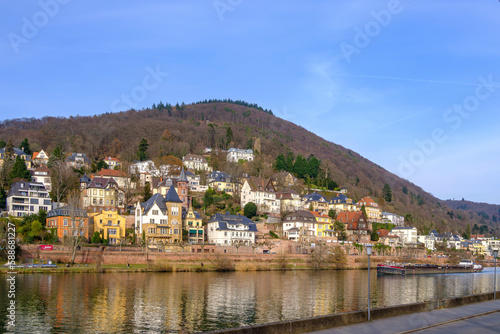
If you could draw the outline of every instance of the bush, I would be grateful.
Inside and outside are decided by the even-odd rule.
[[[219,254],[221,253],[216,253],[209,261],[215,268],[215,270],[220,272],[235,271],[235,262],[230,259],[227,255]]]
[[[102,242],[102,239],[99,232],[95,231],[97,232],[94,232],[93,237],[92,235],[91,242],[94,244],[98,244]]]
[[[256,215],[257,211],[257,207],[255,203],[249,202],[244,207],[244,216],[245,216],[250,219]]]

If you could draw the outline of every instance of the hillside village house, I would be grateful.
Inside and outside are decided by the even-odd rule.
[[[138,229],[138,234],[142,239],[143,233],[148,244],[157,246],[166,243],[179,243],[182,237],[182,201],[179,197],[172,184],[165,197],[158,193],[155,194],[145,202],[137,203],[135,211],[135,215],[136,229]]]
[[[177,177],[173,176],[162,180],[154,179],[152,185],[153,185],[152,194],[158,193],[165,197],[172,186],[176,189],[175,190],[183,204],[182,205],[183,209],[187,210],[191,204],[191,198],[188,193],[189,193],[189,183],[186,174],[183,168],[181,174]]]
[[[92,178],[97,177],[99,178],[114,179],[119,187],[123,189],[129,188],[133,188],[132,185],[131,179],[125,172],[121,170],[107,169],[103,169],[94,174],[93,173]]]
[[[200,214],[192,209],[191,206],[188,211],[183,211],[182,213],[183,229],[188,232],[188,243],[193,244],[200,244],[204,242],[205,235],[204,228]]]
[[[382,212],[382,219],[385,220],[390,223],[395,225],[397,227],[403,227],[405,222],[404,221],[404,217],[393,213],[386,212]]]
[[[51,183],[51,171],[45,166],[40,166],[42,167],[38,167],[35,169],[30,171],[31,175],[32,181],[38,183],[42,183],[47,191],[49,192],[52,190]]]
[[[12,158],[14,161],[18,155],[22,160],[24,160],[26,165],[28,169],[32,168],[32,162],[31,155],[26,154],[25,151],[15,147],[13,149],[13,154]],[[0,167],[2,167],[6,158],[6,152],[5,154],[6,147],[0,149]]]
[[[280,212],[280,200],[276,197],[277,193],[271,179],[264,179],[256,177],[251,177],[247,179],[246,178],[241,190],[241,207],[243,208],[247,203],[252,202],[257,205],[258,211],[264,213],[268,213],[278,215]]]
[[[370,236],[367,231],[371,230],[371,225],[364,215],[362,211],[346,211],[344,212],[340,212],[337,216],[337,220],[345,225],[346,229],[346,233],[349,241],[353,241],[359,243],[365,243],[370,242]]]
[[[414,227],[396,227],[391,230],[391,234],[397,235],[400,239],[401,244],[404,246],[416,246],[418,242],[417,232],[418,232],[416,228]]]
[[[332,209],[336,211],[337,213],[345,211],[357,211],[358,209],[355,203],[354,203],[352,199],[348,198],[345,194],[341,194],[336,197],[330,200],[328,206],[329,210]]]
[[[303,205],[302,204],[302,200],[299,194],[291,189],[287,189],[277,193],[277,198],[280,202],[280,204],[281,212],[284,213],[302,210]]]
[[[321,213],[323,214],[327,214],[328,212],[328,202],[325,198],[325,197],[315,192],[311,193],[302,197],[303,207],[304,210],[316,211]]]
[[[218,245],[219,246],[229,246],[233,245],[250,246],[254,244],[257,231],[256,223],[244,216],[224,214],[216,213],[207,224],[207,238],[209,243]]]
[[[364,205],[368,221],[372,221],[379,222],[381,219],[382,210],[381,209],[377,203],[373,201],[374,200],[370,197],[368,196],[363,198],[357,203],[358,209],[358,210],[362,210],[361,209]]]
[[[254,159],[254,154],[253,150],[249,149],[244,149],[230,148],[227,153],[227,154],[226,158],[228,162],[239,162],[240,160],[247,161],[253,161]]]
[[[66,206],[61,208],[50,210],[47,215],[46,222],[46,227],[49,232],[56,235],[59,239],[63,239],[66,236],[79,236],[84,238],[88,241],[92,232],[92,228],[86,211],[83,209],[70,206]]]
[[[209,187],[215,190],[227,193],[232,196],[234,195],[235,191],[235,184],[233,183],[230,175],[226,173],[218,171],[214,171],[208,175],[207,179]]]
[[[94,232],[99,232],[101,238],[108,240],[109,244],[119,244],[125,242],[126,232],[126,220],[125,216],[119,215],[117,211],[111,210],[105,210],[95,213],[91,213],[90,215],[93,222]]]
[[[17,217],[21,217],[33,214],[37,214],[40,210],[47,211],[51,210],[52,204],[49,194],[42,183],[22,181],[13,183],[8,193],[6,203],[9,215]]]
[[[399,245],[399,238],[397,235],[393,234],[388,230],[384,229],[380,229],[376,231],[378,236],[379,236],[379,240],[378,242],[388,246],[394,247]]]
[[[300,210],[295,212],[289,213],[284,219],[282,223],[283,229],[283,234],[287,239],[295,241],[308,242],[314,240],[317,234],[316,230],[316,226],[317,222],[315,216],[309,211],[304,210]]]
[[[183,157],[183,166],[188,169],[193,170],[209,171],[210,173],[212,170],[212,168],[208,166],[208,163],[204,157],[199,155],[191,154],[189,154]]]
[[[321,213],[317,211],[310,211],[314,216],[316,219],[317,224],[316,225],[316,231],[315,235],[319,237],[333,236],[332,235],[331,222],[331,218],[327,215]]]
[[[275,186],[276,187],[280,187],[287,188],[295,186],[297,184],[298,180],[294,175],[289,172],[282,172],[275,174],[272,179]]]
[[[189,188],[191,189],[192,187],[196,188],[196,187],[200,186],[200,179],[201,179],[200,175],[195,174],[191,172],[188,169],[187,171],[186,169],[185,174],[189,183]]]
[[[103,160],[107,165],[109,170],[110,169],[116,169],[121,168],[122,164],[122,163],[119,159],[114,157],[109,156],[103,159]]]
[[[49,160],[49,156],[42,148],[42,150],[38,152],[34,152],[32,156],[32,163],[36,166],[47,166]]]
[[[73,153],[65,159],[66,163],[69,167],[70,167],[78,169],[83,167],[85,169],[90,169],[91,167],[91,160],[83,153]]]
[[[106,178],[94,177],[82,191],[83,205],[90,212],[99,212],[102,210],[117,210],[124,207],[123,201],[124,195],[113,178]]]

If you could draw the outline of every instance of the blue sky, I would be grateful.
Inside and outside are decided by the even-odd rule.
[[[326,139],[350,148],[390,171],[415,183],[442,199],[455,198],[500,204],[500,178],[497,173],[500,153],[500,19],[500,2],[492,0],[460,1],[292,1],[227,0],[189,1],[95,1],[43,0],[39,1],[0,1],[3,17],[0,23],[0,119],[27,117],[90,115],[125,109],[131,103],[137,108],[148,107],[157,102],[191,102],[209,98],[225,98],[242,99],[272,109],[277,116],[301,125]]]

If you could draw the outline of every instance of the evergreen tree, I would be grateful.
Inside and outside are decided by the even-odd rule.
[[[14,179],[18,178],[23,179],[29,181],[31,180],[31,175],[25,164],[24,160],[17,156],[12,170],[9,176],[9,177],[11,181]]]
[[[408,190],[406,186],[403,186],[402,190],[404,194],[408,194]]]
[[[6,142],[4,140],[0,140],[0,149],[5,147],[6,146]]]
[[[145,201],[149,200],[152,196],[152,195],[149,182],[146,182],[146,183],[143,189],[143,201]]]
[[[19,147],[19,149],[23,150],[25,154],[31,155],[32,153],[28,139],[29,138],[24,138],[24,139],[21,143]]]
[[[293,172],[294,170],[294,160],[295,160],[293,152],[289,151],[288,151],[286,155],[286,166],[285,170],[289,172]]]
[[[308,163],[306,159],[299,154],[295,160],[294,167],[293,165],[293,170],[297,175],[299,178],[303,179],[308,173]]]
[[[471,229],[470,224],[467,224],[465,232],[462,235],[462,237],[467,240],[469,240],[471,236]]]
[[[390,186],[387,182],[384,186],[383,191],[383,196],[385,201],[387,202],[391,202],[392,200],[392,191]]]
[[[246,144],[246,148],[249,149],[253,149],[253,139],[251,138],[249,138]]]
[[[308,161],[307,173],[312,179],[316,179],[318,177],[320,165],[321,165],[321,161],[316,158],[312,153],[308,158],[307,163]]]
[[[274,169],[280,171],[286,170],[286,160],[284,154],[279,154],[276,158],[274,166]]]
[[[6,209],[6,202],[7,194],[3,187],[1,188],[0,189],[0,208],[4,209],[5,207]]]
[[[226,131],[226,146],[228,149],[230,144],[233,139],[233,133],[231,127],[228,127]]]
[[[145,161],[147,158],[146,152],[148,148],[149,145],[147,139],[143,138],[142,138],[139,144],[137,156],[139,161]]]

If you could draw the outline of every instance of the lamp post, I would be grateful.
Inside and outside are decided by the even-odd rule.
[[[498,249],[493,249],[493,254],[495,266],[494,264],[494,282],[493,286],[494,292],[494,301],[496,298],[496,260],[498,256]]]
[[[372,249],[373,245],[372,244],[368,244],[364,246],[366,246],[366,250],[368,257],[368,306],[367,310],[368,316],[368,321],[371,321],[370,316],[370,306],[371,302],[370,297],[370,257],[372,253]]]

